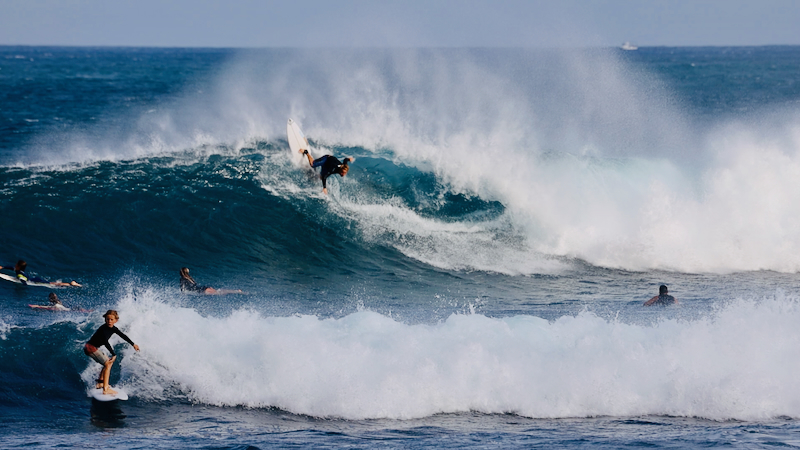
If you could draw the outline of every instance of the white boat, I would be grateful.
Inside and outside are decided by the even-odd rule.
[[[633,45],[629,42],[625,42],[620,48],[623,50],[631,51],[633,50],[637,50],[638,48],[637,46]]]

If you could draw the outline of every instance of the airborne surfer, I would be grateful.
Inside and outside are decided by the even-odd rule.
[[[326,181],[328,177],[334,174],[338,174],[342,177],[346,176],[349,170],[349,163],[355,160],[350,156],[341,161],[331,155],[325,155],[317,159],[313,159],[307,149],[297,150],[307,157],[309,163],[312,168],[321,167],[320,176],[323,186],[323,193],[327,195],[328,194]]]

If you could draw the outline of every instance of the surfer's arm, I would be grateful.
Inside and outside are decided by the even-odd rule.
[[[658,300],[659,296],[654,296],[654,297],[644,303],[644,306],[650,306],[656,302]]]
[[[313,169],[314,165],[314,161],[307,149],[303,149],[302,154],[306,156],[308,160],[309,164]]]
[[[138,350],[138,346],[135,344],[133,342],[129,337],[120,330],[118,328],[114,327],[115,333],[128,343],[133,346]]]

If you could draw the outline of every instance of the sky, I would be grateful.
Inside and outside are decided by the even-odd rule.
[[[531,48],[618,46],[627,41],[639,46],[699,46],[800,45],[800,0],[395,0],[0,0],[0,45],[118,46],[171,47],[519,47]]]

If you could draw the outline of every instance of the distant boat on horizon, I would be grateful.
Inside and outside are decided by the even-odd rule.
[[[624,50],[631,51],[636,50],[639,48],[637,46],[633,45],[629,42],[626,41],[626,42],[622,44],[621,49]]]

